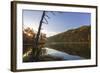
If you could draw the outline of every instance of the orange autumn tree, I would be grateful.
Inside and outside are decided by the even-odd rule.
[[[28,27],[27,28],[23,29],[23,47],[26,47],[29,46],[29,45],[33,47],[31,48],[31,53],[32,53],[32,49],[34,51],[34,54],[31,55],[34,55],[36,51],[35,51],[36,49],[34,48],[34,43],[33,42],[35,40],[37,32],[34,32],[34,30],[31,28]],[[40,35],[39,35],[39,45],[38,45],[38,48],[43,48],[46,42],[46,34],[43,33],[40,33]],[[23,53],[27,53],[29,49],[29,48],[25,48],[23,49]],[[42,53],[40,54],[41,55]],[[42,51],[41,51],[42,52]]]

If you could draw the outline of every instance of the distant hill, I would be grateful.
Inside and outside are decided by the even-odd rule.
[[[81,26],[81,27],[74,29],[69,30],[58,34],[53,36],[49,37],[47,42],[50,42],[48,43],[53,42],[89,42],[90,40],[91,29],[90,31],[91,27],[89,26]]]
[[[46,47],[48,47],[61,51],[63,51],[70,54],[77,55],[81,56],[85,58],[89,58],[92,56],[90,55],[91,51],[90,53],[91,47],[91,26],[90,25],[88,26],[83,26],[73,29],[67,30],[69,31],[62,32],[58,34],[47,38]]]

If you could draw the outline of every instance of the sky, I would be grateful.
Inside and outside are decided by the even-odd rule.
[[[91,14],[89,13],[84,13],[80,12],[82,13],[78,12],[60,12],[56,11],[58,12],[54,12],[52,13],[51,11],[47,11],[49,12],[46,12],[46,16],[47,14],[50,18],[48,18],[46,17],[46,18],[48,22],[48,24],[42,24],[42,28],[41,32],[46,34],[47,37],[49,37],[57,34],[68,30],[71,29],[77,28],[81,26],[87,25],[91,25]],[[28,10],[23,10],[23,28],[25,28],[29,27],[36,31],[38,30],[39,24],[40,23],[41,17],[43,13],[43,11]]]

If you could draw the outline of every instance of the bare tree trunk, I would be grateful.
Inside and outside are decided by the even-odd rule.
[[[33,61],[35,60],[36,61],[40,60],[39,59],[40,54],[41,50],[42,49],[38,47],[39,45],[39,41],[40,33],[42,25],[43,20],[45,15],[45,11],[44,10],[39,24],[39,26],[38,31],[36,35],[36,37],[34,41],[33,46],[35,48],[32,49]]]

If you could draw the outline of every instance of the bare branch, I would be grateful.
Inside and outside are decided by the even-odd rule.
[[[45,16],[49,19],[51,18],[49,16],[45,14]]]
[[[44,22],[43,20],[42,23],[47,24],[49,23]]]
[[[44,17],[45,22],[44,20],[43,23],[48,24],[48,22],[46,18]]]

